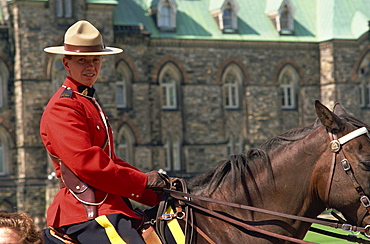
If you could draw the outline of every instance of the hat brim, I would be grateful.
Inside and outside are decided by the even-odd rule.
[[[101,51],[97,52],[80,52],[66,51],[64,48],[64,46],[57,46],[55,47],[48,47],[44,49],[44,51],[50,53],[54,54],[71,55],[109,55],[121,53],[123,52],[123,49],[111,47],[107,47]]]

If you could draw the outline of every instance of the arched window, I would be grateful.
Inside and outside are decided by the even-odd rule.
[[[276,4],[276,1],[268,1],[266,7],[268,10],[267,14],[273,23],[277,31],[282,35],[290,35],[294,34],[294,16],[295,10],[294,8],[291,0],[283,0],[280,4]]]
[[[120,61],[117,66],[117,70],[116,93],[116,97],[117,107],[120,108],[124,108],[129,107],[129,103],[131,100],[130,94],[132,79],[132,72],[124,61]]]
[[[294,67],[290,65],[286,65],[281,71],[279,76],[278,81],[280,85],[281,95],[281,99],[282,109],[295,109],[297,106],[297,101],[298,97],[297,96],[298,92],[299,76],[297,72]]]
[[[0,176],[4,176],[8,175],[12,173],[12,167],[11,169],[12,161],[11,153],[12,143],[10,139],[9,140],[10,137],[6,131],[3,127],[0,127]]]
[[[56,0],[56,13],[57,17],[62,18],[72,18],[72,0]]]
[[[0,108],[3,108],[7,106],[7,88],[9,77],[9,72],[8,68],[5,63],[1,60],[0,61]]]
[[[133,133],[131,129],[125,123],[119,131],[117,138],[116,154],[118,158],[120,158],[129,163],[133,165],[135,165],[134,158],[134,148],[135,138]]]
[[[359,82],[359,89],[360,107],[363,108],[369,108],[370,106],[370,51],[364,58],[361,63],[358,70],[357,74]]]
[[[277,24],[277,30],[283,35],[290,35],[294,33],[294,10],[293,8],[290,0],[285,0],[280,9],[279,12]]]
[[[238,28],[237,14],[238,14],[239,9],[239,5],[238,5],[236,0],[226,0],[222,1],[216,2],[216,1],[212,3],[212,7],[211,14],[215,20],[220,30],[222,30],[224,34],[231,33],[236,33]]]
[[[290,30],[290,17],[291,19],[289,9],[287,5],[284,5],[280,14],[280,22],[281,30]]]
[[[59,89],[63,83],[67,74],[67,72],[64,67],[63,62],[63,56],[61,55],[55,55],[51,66],[51,79],[52,83],[53,93]]]
[[[4,156],[5,152],[3,143],[4,142],[0,141],[0,175],[5,175],[6,173],[5,157]]]
[[[181,76],[180,72],[176,66],[172,63],[167,63],[162,69],[159,76],[159,81],[161,88],[161,92],[162,108],[165,109],[177,109],[178,103],[178,94],[179,94],[178,90],[181,83]]]
[[[157,7],[152,9],[151,8],[152,13],[157,13],[157,25],[160,30],[165,31],[174,31],[176,28],[176,23],[177,5],[175,1],[173,0],[160,0]]]
[[[243,82],[243,76],[241,70],[237,65],[232,63],[232,64],[228,65],[225,70],[222,77],[223,90],[224,102],[225,108],[230,109],[235,109],[240,107],[240,94]]]
[[[172,138],[168,137],[164,146],[166,151],[166,157],[165,170],[168,171],[172,172],[176,171],[180,171],[182,170],[181,161],[181,144],[180,140],[176,137]]]
[[[171,10],[170,6],[168,2],[165,2],[162,6],[160,11],[159,26],[164,27],[170,27],[171,21]]]
[[[232,7],[229,2],[223,12],[223,27],[227,29],[232,29],[233,27],[232,23],[233,23],[232,19],[233,15],[233,11]]]

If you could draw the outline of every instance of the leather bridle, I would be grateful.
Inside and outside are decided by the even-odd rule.
[[[337,133],[328,132],[330,140],[331,140],[330,144],[330,148],[333,153],[333,158],[330,171],[330,176],[326,186],[325,203],[329,206],[329,200],[330,191],[334,175],[335,167],[338,158],[342,167],[344,171],[349,177],[355,189],[360,196],[360,201],[362,205],[363,205],[365,209],[358,220],[357,225],[360,226],[363,220],[367,214],[370,214],[370,202],[369,198],[365,193],[363,189],[357,180],[355,176],[350,163],[347,158],[346,158],[342,149],[342,145],[353,139],[365,134],[370,138],[369,132],[366,127],[362,127],[357,129],[338,139]],[[365,228],[366,231],[363,233],[370,239],[370,225],[367,225]]]

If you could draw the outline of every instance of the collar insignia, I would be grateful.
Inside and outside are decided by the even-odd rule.
[[[78,92],[85,96],[93,97],[94,95],[95,89],[91,87],[92,88],[82,85],[80,86],[78,86]]]

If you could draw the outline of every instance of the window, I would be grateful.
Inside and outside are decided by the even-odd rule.
[[[177,6],[176,2],[173,0],[160,0],[157,5],[155,5],[151,7],[150,12],[155,16],[156,16],[157,27],[162,31],[175,31],[176,29],[176,24]]]
[[[176,108],[176,86],[175,82],[169,73],[165,73],[161,82],[162,90],[162,100],[163,108]]]
[[[159,26],[164,27],[170,27],[171,25],[171,9],[167,1],[166,5],[163,5],[160,12],[159,22]]]
[[[5,176],[11,174],[12,169],[10,168],[11,162],[11,155],[10,148],[13,146],[9,143],[12,142],[8,139],[10,138],[7,134],[6,130],[2,127],[0,127],[0,176]]]
[[[227,145],[227,155],[235,154],[237,153],[241,153],[243,150],[243,137],[241,136],[239,137],[239,141],[236,141],[234,138],[234,136],[230,136]]]
[[[370,108],[370,53],[368,53],[363,60],[360,65],[357,76],[358,76],[359,82],[359,89],[360,107],[363,108]]]
[[[230,64],[225,70],[225,71],[222,77],[223,88],[224,102],[225,108],[230,109],[235,109],[240,107],[240,89],[242,86],[242,76],[243,78],[240,68],[235,64]]]
[[[289,9],[286,4],[285,6],[284,4],[284,6],[280,14],[280,24],[281,30],[290,30],[290,14]]]
[[[223,11],[223,27],[228,29],[232,29],[233,25],[232,24],[232,14],[233,14],[231,5],[229,3],[226,8]]]
[[[266,8],[268,8],[268,15],[271,20],[273,23],[277,31],[282,35],[290,35],[294,34],[294,9],[291,0],[284,0],[281,5],[280,4],[278,8],[276,8],[275,3],[273,6],[267,5]]]
[[[235,0],[226,0],[219,6],[217,6],[217,2],[213,3],[212,8],[214,8],[215,9],[211,11],[211,14],[217,23],[219,28],[219,29],[223,31],[223,33],[234,33],[236,32],[238,28],[237,23],[237,14],[239,10],[239,6]]]
[[[179,71],[176,66],[172,63],[167,63],[162,69],[159,76],[159,81],[161,88],[162,109],[177,109],[178,93],[179,86],[181,77]]]
[[[0,140],[0,175],[5,175],[6,173],[5,163],[4,152],[4,147],[2,142]]]
[[[164,146],[166,151],[166,157],[165,170],[168,171],[180,171],[182,170],[181,163],[181,145],[179,141],[177,139],[174,143],[171,139],[172,138],[168,138],[167,141]]]
[[[7,99],[8,95],[7,92],[7,88],[9,77],[9,71],[7,65],[1,59],[0,61],[0,108],[3,108],[7,106]]]
[[[117,71],[116,92],[116,99],[117,107],[120,108],[124,108],[129,107],[129,103],[130,99],[129,95],[131,94],[130,89],[131,89],[132,77],[132,72],[124,61],[120,61],[117,66]]]
[[[299,77],[296,71],[291,65],[286,65],[282,70],[279,76],[279,81],[281,93],[281,100],[282,108],[285,109],[295,109],[297,106],[297,95],[298,81]]]
[[[57,17],[62,18],[72,18],[72,0],[56,0],[56,13]]]
[[[117,157],[122,159],[127,162],[133,165],[134,165],[133,149],[135,140],[131,129],[125,124],[119,131],[117,139],[116,153]]]

